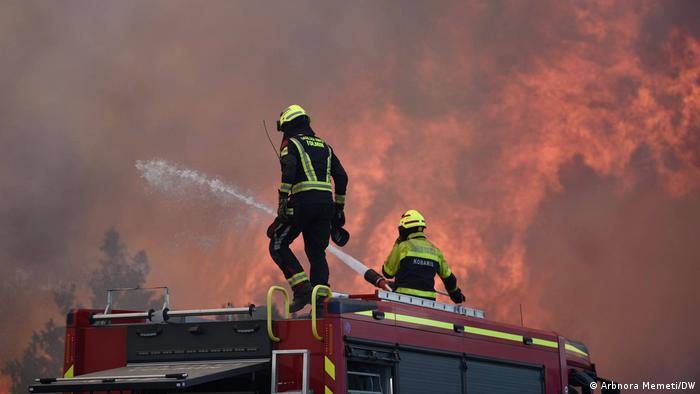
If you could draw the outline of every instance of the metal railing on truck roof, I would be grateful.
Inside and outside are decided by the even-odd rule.
[[[103,313],[99,314],[95,314],[91,316],[91,321],[104,322],[113,320],[128,319],[145,319],[155,323],[168,321],[172,317],[213,316],[247,314],[251,316],[256,309],[255,305],[251,304],[247,307],[236,307],[201,309],[171,310],[169,302],[169,289],[165,286],[144,288],[139,287],[131,288],[121,288],[109,289],[107,292],[107,304]],[[138,312],[134,312],[112,313],[113,307],[113,292],[120,292],[146,290],[154,290],[161,289],[164,291],[164,301],[162,309],[158,310],[150,309],[146,311]]]

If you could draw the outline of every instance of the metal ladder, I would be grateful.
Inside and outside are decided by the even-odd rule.
[[[90,316],[91,321],[97,324],[107,324],[113,320],[128,319],[143,319],[148,322],[153,323],[163,323],[167,322],[172,318],[181,318],[199,316],[214,316],[246,314],[252,317],[256,309],[255,305],[251,304],[246,307],[231,307],[204,309],[174,310],[170,309],[170,297],[169,288],[164,286],[152,287],[117,288],[107,290],[107,304],[103,313],[97,313]],[[151,309],[141,312],[125,312],[113,313],[114,299],[113,293],[118,292],[138,291],[162,289],[164,302],[162,308],[158,311]]]

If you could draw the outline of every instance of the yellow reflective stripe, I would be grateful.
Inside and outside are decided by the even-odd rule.
[[[428,326],[452,330],[454,325],[451,323],[434,320],[425,318],[421,318],[412,316],[385,312],[383,318],[392,320]],[[362,311],[360,312],[355,312],[355,314],[361,315],[369,317],[373,317],[372,311]]]
[[[324,394],[333,394],[333,392],[328,386],[324,386]]]
[[[416,324],[445,329],[453,330],[454,325],[451,323],[444,322],[430,319],[398,314],[386,314],[384,315],[393,315],[394,320],[404,322]]]
[[[325,357],[325,361],[324,363],[325,371],[334,381],[335,379],[335,367],[333,362],[326,356]]]
[[[558,343],[554,341],[551,341],[537,338],[533,338],[533,344],[558,349]]]
[[[288,148],[286,145],[282,150],[280,154],[280,157],[286,156],[288,153]]]
[[[335,202],[340,204],[344,204],[346,196],[344,195],[336,194],[335,197]]]
[[[298,150],[300,154],[300,158],[304,172],[306,176],[308,181],[318,181],[312,165],[310,158],[303,148],[300,142],[293,138],[289,140],[294,143]]]
[[[454,331],[454,324],[446,322],[406,315],[384,312],[384,318],[387,319],[444,329]],[[466,333],[506,340],[523,343],[523,336],[516,334],[481,328],[469,326],[463,326]],[[558,343],[554,341],[546,340],[538,338],[533,338],[533,344],[551,348],[558,349]],[[373,318],[372,311],[362,311],[360,312],[354,312],[354,314]],[[567,344],[566,349],[588,356],[587,354],[576,348],[571,345]]]
[[[327,159],[326,176],[326,182],[330,183],[331,179],[330,175],[331,173],[331,162],[332,152],[329,145],[328,147],[327,145],[328,155]]]
[[[311,190],[332,191],[332,186],[330,183],[320,182],[315,182],[303,181],[305,182],[300,182],[292,186],[291,194],[295,194],[301,192]]]
[[[399,287],[396,290],[397,293],[401,293],[404,294],[417,296],[422,297],[435,298],[436,296],[436,292],[432,291],[426,291],[415,289]]]
[[[589,357],[588,353],[587,353],[568,343],[566,344],[565,345],[565,349],[568,351],[570,351],[581,355],[585,357]]]
[[[300,272],[287,279],[291,287],[302,282],[308,280],[308,278],[305,272]]]
[[[515,341],[522,343],[524,338],[520,335],[503,332],[492,330],[474,327],[469,327],[465,326],[464,328],[467,333],[479,335],[508,340]]]
[[[279,192],[285,193],[287,194],[291,191],[292,187],[292,185],[287,183],[281,183],[279,190]]]
[[[70,378],[74,377],[74,365],[71,365],[66,372],[65,372],[63,377],[66,378]]]

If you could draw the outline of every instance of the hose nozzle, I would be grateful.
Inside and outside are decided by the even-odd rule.
[[[374,286],[383,290],[389,291],[393,291],[386,281],[385,278],[378,273],[373,269],[368,269],[364,274],[364,279]]]

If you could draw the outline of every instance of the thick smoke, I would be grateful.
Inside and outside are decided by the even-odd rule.
[[[133,162],[159,156],[235,182],[272,206],[279,172],[259,123],[294,102],[308,107],[316,130],[333,145],[351,176],[347,211],[352,240],[346,251],[378,267],[393,243],[397,217],[406,209],[417,208],[426,215],[431,236],[442,247],[471,300],[499,319],[516,323],[518,303],[524,303],[527,324],[560,331],[590,344],[600,371],[626,381],[686,379],[698,371],[670,366],[696,364],[699,344],[687,341],[685,327],[693,327],[700,297],[687,278],[697,277],[698,246],[690,234],[697,234],[700,176],[700,10],[697,2],[398,2],[394,3],[240,2],[61,2],[17,1],[0,4],[0,183],[3,197],[0,207],[0,314],[8,317],[0,336],[1,357],[18,355],[31,330],[56,311],[41,310],[53,289],[91,272],[104,229],[116,226],[134,249],[146,249],[152,261],[150,285],[169,284],[177,307],[246,303],[282,277],[268,257],[263,223],[243,220],[238,208],[174,200],[146,191]],[[341,290],[361,284],[349,270],[332,262],[332,284]],[[634,340],[616,333],[635,332]]]

